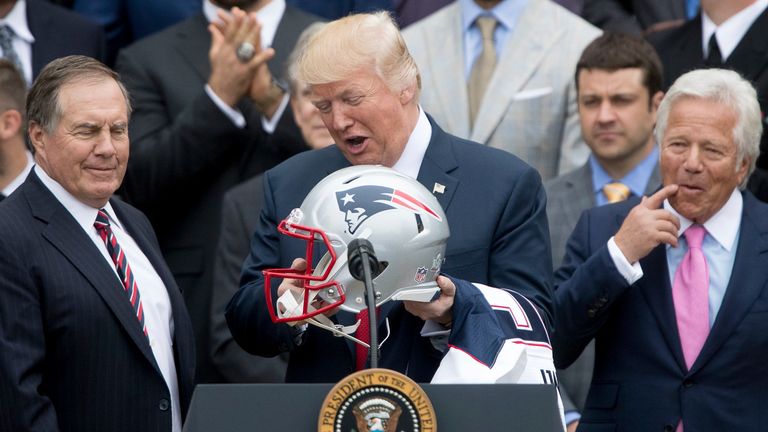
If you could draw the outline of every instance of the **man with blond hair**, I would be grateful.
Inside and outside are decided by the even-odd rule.
[[[310,96],[335,142],[333,146],[297,155],[264,174],[264,204],[244,267],[240,288],[227,307],[227,320],[235,340],[252,354],[271,356],[290,351],[286,382],[334,382],[367,364],[345,341],[315,327],[273,324],[268,313],[262,269],[291,266],[301,270],[316,263],[304,261],[305,249],[303,242],[279,235],[276,227],[325,175],[350,165],[373,164],[385,165],[421,182],[436,197],[452,226],[442,271],[462,279],[514,289],[532,300],[547,323],[551,316],[551,266],[544,191],[538,172],[511,154],[447,135],[419,106],[420,74],[392,18],[385,12],[354,15],[329,23],[310,40],[298,60],[297,78],[309,85]],[[444,290],[436,301],[419,305],[397,303],[381,309],[379,333],[390,336],[381,348],[380,366],[402,371],[418,381],[430,381],[442,357],[440,336],[421,336],[425,323],[446,331],[451,325],[452,294]],[[360,318],[342,310],[331,317],[337,325],[351,325]]]

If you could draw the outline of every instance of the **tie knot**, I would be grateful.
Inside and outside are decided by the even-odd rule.
[[[689,249],[694,248],[701,248],[705,234],[706,234],[706,229],[702,225],[694,224],[687,229],[684,234],[688,243]]]
[[[606,184],[603,188],[603,192],[607,199],[609,203],[614,203],[619,202],[625,200],[629,197],[630,193],[629,187],[624,184],[620,182],[613,182]]]
[[[0,38],[7,39],[11,39],[15,34],[15,33],[8,25],[2,24],[4,25],[0,25]]]
[[[108,215],[104,209],[100,209],[97,214],[96,219],[94,223],[94,227],[99,231],[107,229],[110,225],[109,219]]]
[[[476,24],[480,31],[483,39],[488,40],[493,40],[493,32],[497,24],[497,20],[491,16],[481,16],[476,19]]]

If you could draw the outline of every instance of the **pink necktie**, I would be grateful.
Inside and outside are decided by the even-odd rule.
[[[676,271],[673,286],[673,298],[677,324],[683,352],[687,368],[690,369],[696,358],[699,354],[709,333],[709,315],[708,302],[709,274],[707,264],[701,247],[706,231],[701,225],[693,225],[684,232],[688,245],[688,249]]]

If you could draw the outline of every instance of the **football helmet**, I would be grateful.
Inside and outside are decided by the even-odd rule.
[[[418,182],[392,169],[380,166],[360,165],[336,171],[325,178],[310,191],[299,208],[294,209],[278,226],[279,233],[306,241],[306,258],[308,265],[304,272],[287,268],[264,270],[266,298],[272,321],[293,324],[305,321],[337,333],[341,330],[346,336],[355,330],[333,325],[324,313],[336,308],[354,313],[367,309],[364,283],[352,277],[348,265],[347,248],[354,238],[365,238],[372,244],[381,267],[372,270],[375,295],[377,306],[393,300],[431,301],[440,290],[436,282],[444,257],[445,249],[450,233],[444,212],[435,197]],[[301,290],[287,290],[274,304],[272,296],[271,283],[275,278],[292,278],[301,281]],[[324,253],[315,266],[311,266],[319,248]]]

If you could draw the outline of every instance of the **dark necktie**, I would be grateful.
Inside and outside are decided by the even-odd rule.
[[[110,256],[116,268],[119,277],[137,318],[145,335],[148,335],[144,318],[144,314],[139,291],[132,271],[128,263],[127,259],[111,229],[108,215],[104,209],[100,209],[97,216],[94,226],[102,239],[105,243]]]
[[[715,67],[722,66],[723,61],[722,57],[716,37],[716,33],[713,33],[709,40],[708,45],[708,55],[705,61],[705,65],[711,67]]]
[[[0,48],[2,51],[2,57],[7,59],[15,65],[19,72],[23,74],[23,69],[17,53],[13,47],[13,41],[15,34],[13,30],[8,25],[0,25]]]
[[[3,193],[0,193],[0,202],[2,202],[6,197]]]

